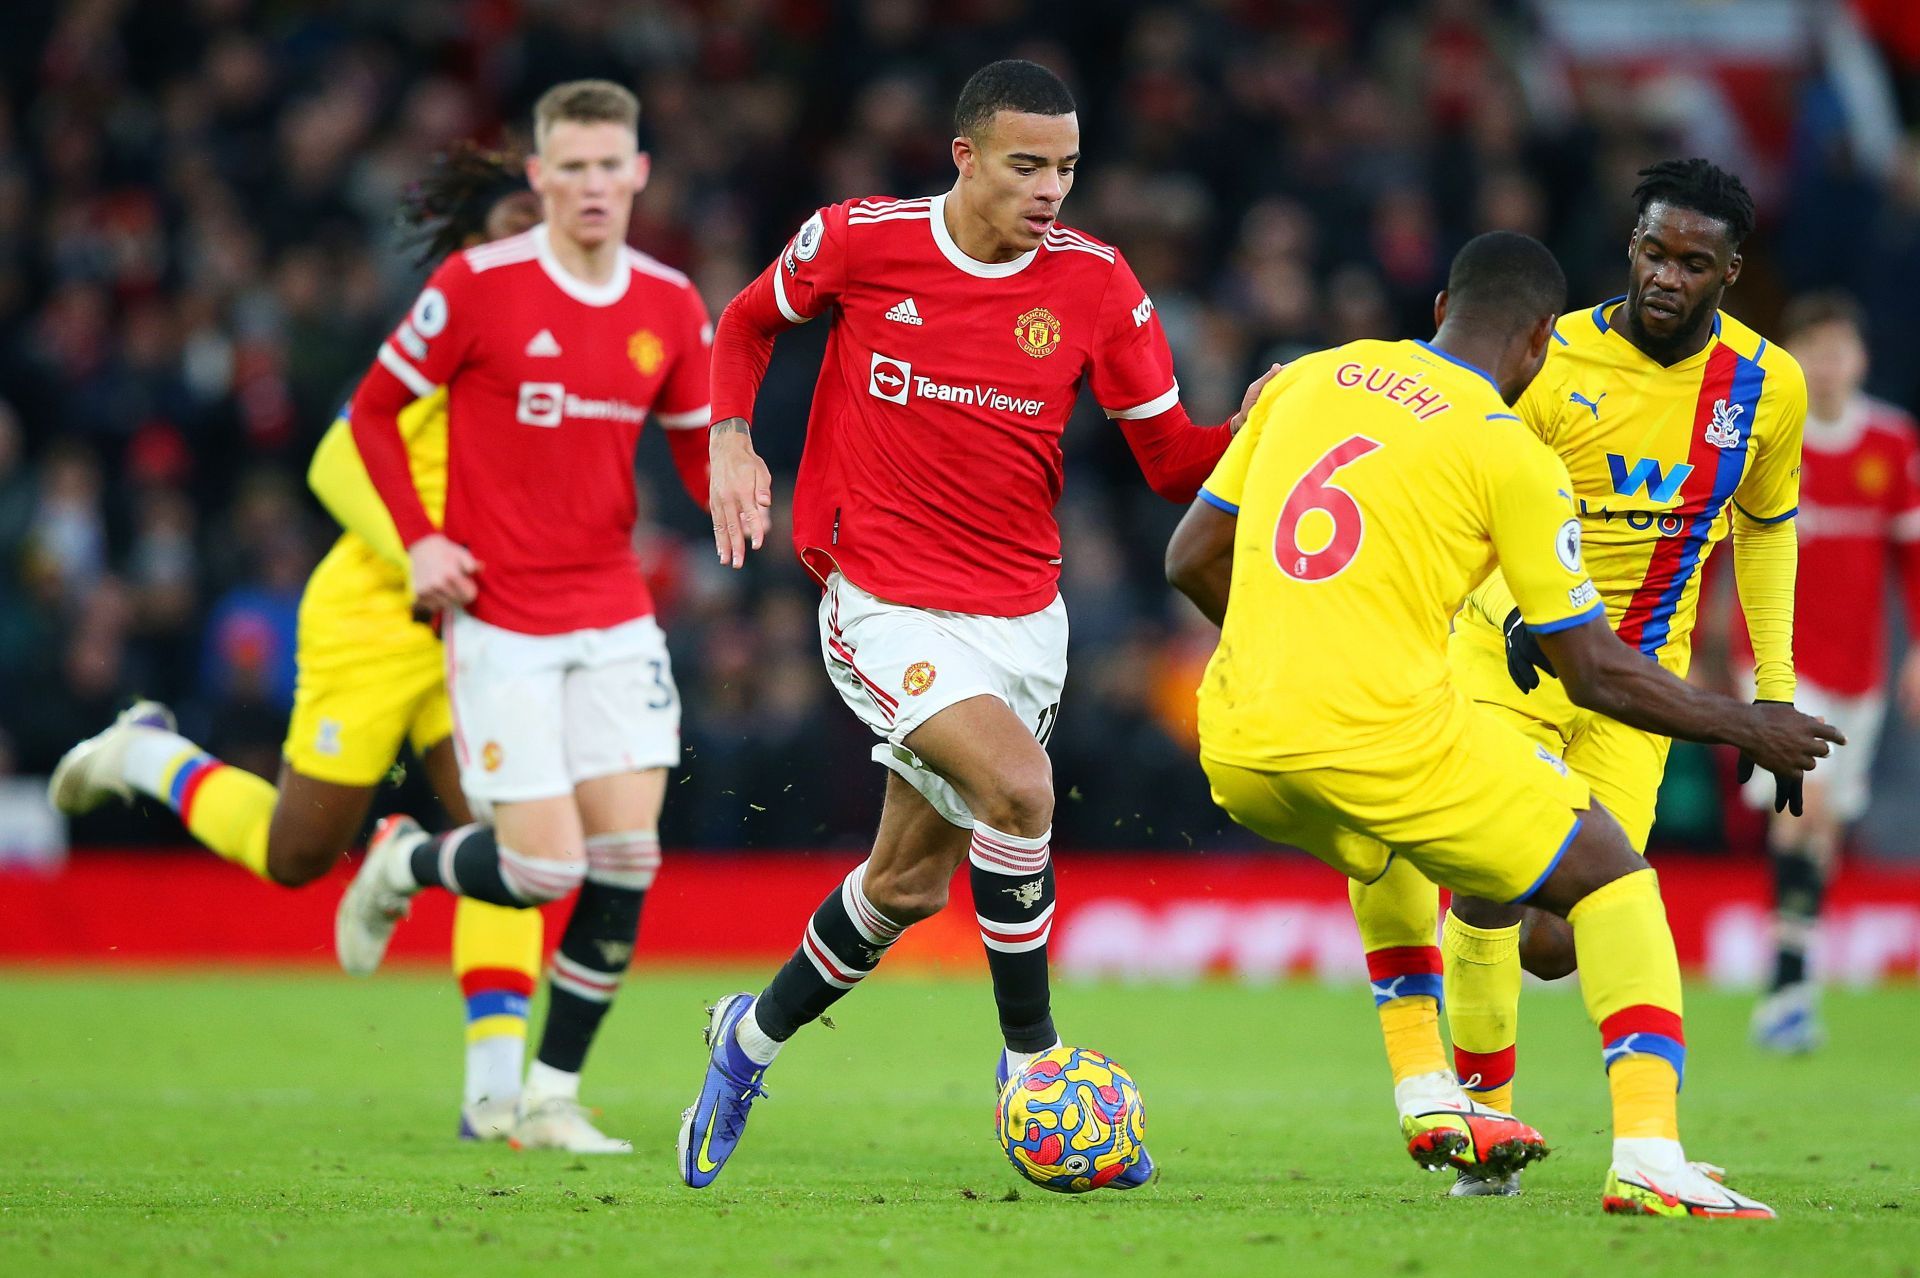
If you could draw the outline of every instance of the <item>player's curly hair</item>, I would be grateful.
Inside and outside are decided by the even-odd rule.
[[[989,64],[976,71],[963,86],[956,105],[954,123],[957,136],[976,137],[988,126],[998,111],[1044,115],[1064,115],[1076,111],[1076,104],[1066,84],[1051,70],[1031,61],[1008,59]]]
[[[1664,160],[1639,170],[1640,182],[1633,191],[1638,216],[1643,217],[1651,204],[1657,202],[1692,210],[1719,221],[1725,226],[1732,248],[1736,250],[1756,226],[1755,202],[1739,177],[1702,158]]]
[[[487,218],[496,204],[507,196],[527,190],[522,158],[508,151],[485,148],[463,139],[438,156],[429,175],[409,188],[397,217],[408,245],[420,249],[417,265],[426,266],[458,250],[471,238],[483,234]]]

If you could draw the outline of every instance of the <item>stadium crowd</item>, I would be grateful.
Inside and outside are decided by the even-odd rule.
[[[0,57],[0,773],[41,774],[136,691],[174,703],[187,730],[222,757],[272,776],[292,696],[295,614],[303,581],[334,533],[303,487],[307,457],[423,273],[392,227],[400,195],[453,140],[516,138],[540,89],[563,78],[607,75],[637,88],[654,165],[632,239],[693,276],[716,314],[817,204],[867,193],[932,194],[950,182],[948,107],[963,76],[995,56],[1029,56],[1061,70],[1080,97],[1086,163],[1064,219],[1122,247],[1163,315],[1195,420],[1223,420],[1267,363],[1361,336],[1424,336],[1446,261],[1465,237],[1498,226],[1540,235],[1566,263],[1576,300],[1619,291],[1633,170],[1659,155],[1709,153],[1745,170],[1765,218],[1732,306],[1763,325],[1797,288],[1851,286],[1871,318],[1876,392],[1912,409],[1920,399],[1920,311],[1920,151],[1901,140],[1920,100],[1920,23],[1898,4],[1859,3],[1858,23],[1808,29],[1801,70],[1736,129],[1733,106],[1673,80],[1580,74],[1532,5],[1488,0],[1150,4],[1096,0],[748,0],[590,5],[526,0],[270,3],[247,0],[32,0],[12,7]],[[804,846],[863,840],[881,781],[865,730],[832,701],[816,650],[813,586],[781,547],[736,576],[713,565],[705,517],[680,495],[658,438],[642,445],[643,541],[685,699],[687,759],[671,791],[662,835],[671,845]],[[1168,846],[1229,840],[1193,760],[1192,692],[1212,631],[1163,586],[1160,556],[1178,513],[1146,490],[1116,432],[1085,401],[1068,434],[1065,585],[1074,617],[1074,672],[1054,741],[1063,846]],[[781,345],[760,404],[757,441],[778,472],[776,512],[783,515],[823,333],[805,329]],[[76,828],[81,838],[167,837],[164,825],[111,811]]]

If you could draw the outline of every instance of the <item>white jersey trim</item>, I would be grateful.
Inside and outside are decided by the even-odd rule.
[[[582,280],[568,272],[561,264],[552,249],[548,224],[541,223],[530,231],[539,263],[552,282],[574,300],[593,307],[607,307],[621,300],[628,290],[633,265],[627,251],[618,255],[613,275],[606,283],[597,285]]]
[[[943,195],[931,199],[929,212],[932,235],[936,245],[949,262],[964,273],[980,278],[1002,278],[1014,275],[1025,269],[1037,257],[1037,248],[1007,262],[997,263],[980,262],[966,254],[953,240],[944,220],[944,207],[947,196]]]
[[[806,323],[811,317],[800,314],[790,303],[785,292],[783,278],[784,262],[776,261],[773,272],[773,284],[776,303],[783,316],[791,323],[797,325]]]
[[[382,345],[378,353],[378,362],[391,373],[419,398],[424,398],[433,394],[438,388],[406,360],[389,342]]]
[[[465,257],[470,270],[477,274],[498,267],[534,260],[538,254],[530,233],[523,232],[507,239],[488,244],[480,245],[466,251]]]
[[[1056,228],[1048,232],[1045,242],[1048,249],[1056,251],[1079,251],[1093,254],[1112,265],[1116,260],[1116,251],[1110,247],[1102,245],[1079,233],[1066,228]]]
[[[682,287],[691,287],[691,280],[686,274],[639,250],[628,247],[627,254],[631,266],[642,273],[671,282]]]
[[[1109,419],[1122,420],[1137,420],[1153,417],[1169,410],[1179,402],[1179,388],[1177,380],[1169,390],[1151,400],[1131,408],[1121,409],[1102,408]]]
[[[680,430],[701,428],[710,425],[711,410],[710,405],[704,405],[700,408],[678,413],[655,413],[656,419],[662,428],[668,430]]]
[[[1920,508],[1902,513],[1892,518],[1887,525],[1888,535],[1892,541],[1903,543],[1920,540]]]

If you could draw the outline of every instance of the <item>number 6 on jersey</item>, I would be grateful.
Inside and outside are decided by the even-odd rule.
[[[1380,447],[1379,442],[1364,436],[1351,436],[1324,454],[1293,487],[1283,506],[1274,531],[1274,559],[1281,571],[1295,580],[1313,582],[1328,580],[1347,568],[1357,553],[1365,532],[1362,512],[1350,494],[1330,481],[1337,471]],[[1331,534],[1313,550],[1307,549],[1300,541],[1301,522],[1313,511],[1321,511],[1331,523]]]

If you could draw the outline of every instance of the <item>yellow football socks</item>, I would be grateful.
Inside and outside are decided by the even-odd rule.
[[[1653,871],[1650,867],[1622,877],[1589,894],[1570,911],[1585,1005],[1600,1032],[1613,1100],[1615,1136],[1678,1139],[1677,1092],[1685,1074],[1681,984],[1676,952]]]
[[[1487,930],[1464,923],[1450,911],[1445,918],[1441,943],[1444,962],[1444,996],[1457,1076],[1476,1101],[1503,1112],[1512,1112],[1512,1094],[1516,1060],[1517,1023],[1522,974],[1519,956],[1519,924]]]
[[[266,864],[269,830],[279,794],[273,784],[240,768],[231,767],[188,743],[163,769],[157,793],[179,816],[195,839],[222,858],[245,869],[264,881],[271,881]]]
[[[461,897],[455,910],[453,964],[465,1003],[467,1030],[465,1099],[468,1104],[491,1100],[496,1102],[519,1096],[530,1002],[541,965],[543,922],[538,909],[516,910]]]
[[[1404,858],[1394,857],[1381,877],[1371,884],[1350,883],[1350,898],[1366,955],[1372,989],[1395,1084],[1407,1078],[1448,1069],[1438,1018],[1442,990],[1440,950],[1434,944],[1438,910],[1438,889]]]

